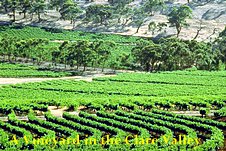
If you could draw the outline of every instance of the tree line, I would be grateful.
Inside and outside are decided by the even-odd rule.
[[[216,39],[212,42],[204,43],[206,42],[198,42],[195,40],[183,40],[176,38],[162,38],[156,42],[142,40],[138,42],[136,46],[132,49],[132,53],[135,58],[135,62],[139,64],[142,69],[148,71],[162,71],[180,70],[188,68],[194,67],[200,70],[226,70],[226,26],[225,28]]]
[[[77,66],[77,70],[80,66],[83,66],[85,71],[87,66],[96,67],[101,67],[103,72],[105,66],[107,65],[106,64],[111,55],[112,49],[113,49],[117,46],[115,45],[117,44],[112,41],[104,41],[100,40],[92,42],[91,42],[87,40],[79,40],[75,42],[70,42],[66,41],[64,42],[60,45],[58,50],[52,52],[52,61],[55,65],[58,63],[63,63],[65,66],[68,65],[71,67]]]
[[[0,56],[3,56],[2,61],[9,61],[7,62],[17,61],[20,57],[23,60],[32,60],[33,63],[40,65],[46,61],[52,61],[53,67],[55,67],[59,64],[64,64],[66,69],[67,66],[73,67],[77,67],[77,69],[82,66],[85,72],[86,67],[101,68],[111,67],[112,68],[121,69],[125,67],[128,69],[137,69],[149,72],[164,71],[181,70],[194,67],[201,70],[225,70],[226,64],[226,38],[225,31],[223,31],[220,37],[211,43],[199,42],[195,40],[183,40],[176,38],[162,38],[157,41],[142,39],[137,41],[132,49],[130,54],[126,55],[122,53],[116,59],[112,61],[114,54],[114,50],[120,45],[112,41],[95,40],[95,41],[84,40],[72,41],[74,42],[66,41],[62,42],[59,46],[54,46],[47,48],[49,40],[45,39],[34,39],[22,40],[12,36],[4,35],[0,42]]]
[[[16,22],[16,14],[23,15],[23,18],[29,18],[32,20],[34,19],[34,15],[37,15],[38,21],[42,21],[42,15],[44,16],[48,10],[57,10],[60,14],[60,19],[66,20],[70,20],[74,27],[77,20],[81,21],[85,23],[91,22],[94,24],[106,25],[113,24],[117,23],[119,26],[123,27],[130,24],[137,27],[137,32],[139,32],[140,27],[144,24],[148,17],[153,16],[157,12],[161,12],[166,9],[166,3],[172,2],[174,0],[144,0],[139,4],[141,5],[136,7],[129,5],[135,0],[108,0],[108,4],[93,4],[83,8],[83,6],[79,5],[73,0],[48,0],[50,1],[42,0],[2,0],[0,3],[0,9],[2,13],[6,13],[12,18],[12,22]],[[187,25],[186,23],[186,19],[191,17],[192,12],[191,8],[187,5],[183,5],[179,6],[174,6],[172,9],[170,8],[171,11],[167,13],[168,17],[168,22],[164,23],[156,24],[152,22],[148,25],[150,31],[154,32],[157,27],[159,32],[164,29],[168,24],[174,26],[177,31],[176,35],[178,36],[183,26]]]
[[[142,69],[148,72],[157,71],[164,71],[181,70],[194,67],[200,70],[220,70],[220,69],[224,70],[225,68],[224,64],[226,63],[224,59],[226,53],[216,47],[218,46],[213,43],[198,42],[194,40],[181,40],[177,38],[173,38],[163,39],[163,38],[158,41],[154,43],[153,41],[146,41],[142,40],[138,42],[137,46],[133,48],[132,53],[135,58],[135,62],[140,65]]]
[[[83,40],[79,40],[75,42],[64,41],[59,47],[55,47],[47,48],[46,46],[50,41],[46,39],[34,39],[22,40],[12,36],[4,35],[0,42],[0,56],[3,56],[2,61],[13,62],[11,61],[17,62],[19,59],[25,61],[31,61],[35,64],[40,65],[45,61],[52,61],[54,68],[57,64],[61,63],[65,65],[65,69],[68,64],[71,68],[77,66],[77,70],[81,66],[83,66],[85,71],[87,66],[96,67],[102,67],[102,71],[107,65],[108,60],[111,56],[112,49],[116,48],[116,44],[112,41],[105,41],[99,40],[93,41]],[[48,60],[50,56],[51,60]]]

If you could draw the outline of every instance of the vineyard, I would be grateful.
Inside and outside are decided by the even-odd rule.
[[[41,39],[45,38],[51,40],[65,40],[72,41],[84,39],[85,40],[106,40],[104,41],[110,40],[114,41],[117,43],[134,43],[139,39],[141,39],[139,37],[129,36],[125,36],[110,34],[93,33],[80,31],[73,31],[61,29],[42,28],[25,26],[24,27],[18,26],[1,26],[0,29],[0,36],[4,36],[4,34],[7,34],[13,36],[17,35],[20,39],[40,38]]]
[[[189,71],[175,71],[171,72],[149,73],[126,73],[120,74],[114,77],[104,78],[95,78],[93,82],[78,81],[72,80],[54,80],[41,82],[1,86],[0,95],[0,113],[2,121],[0,123],[0,131],[1,139],[0,146],[2,149],[23,150],[29,149],[40,150],[49,150],[53,149],[60,150],[152,150],[172,151],[179,150],[203,151],[211,150],[225,150],[226,145],[225,142],[226,129],[225,114],[226,93],[225,72]],[[175,111],[200,111],[200,116],[190,116],[182,114],[176,114]],[[208,110],[215,114],[210,116]],[[16,67],[23,69],[26,67]],[[60,110],[63,112],[56,114]]]
[[[0,150],[14,151],[118,151],[226,151],[226,53],[225,0],[101,0],[1,0],[0,5]]]
[[[68,72],[56,72],[45,70],[39,70],[39,68],[34,66],[29,66],[20,64],[16,64],[0,63],[0,77],[3,78],[13,78],[18,77],[16,78],[25,77],[56,77],[69,76],[72,75]]]
[[[54,68],[54,69],[60,65],[65,67],[71,67],[75,69],[82,67],[85,72],[87,67],[98,68],[110,68],[114,70],[120,69],[124,69],[148,71],[168,71],[181,70],[194,67],[199,70],[225,70],[225,58],[224,41],[216,41],[210,44],[193,40],[189,41],[175,38],[162,38],[158,39],[129,36],[116,35],[112,34],[94,33],[79,31],[67,30],[51,28],[52,29],[17,25],[12,26],[0,26],[0,61],[5,62],[9,62],[20,63],[24,61],[28,62],[28,61],[39,66],[44,64],[47,62],[51,62],[50,67]],[[221,35],[224,36],[224,30]]]
[[[12,51],[12,48],[10,48],[9,52],[6,52],[6,48],[0,49],[1,57],[9,53],[15,57],[19,56],[23,58],[25,57],[32,59],[32,58],[39,59],[41,58],[43,61],[54,62],[54,60],[61,60],[59,59],[52,59],[57,57],[56,56],[52,56],[55,51],[58,51],[59,48],[64,41],[69,41],[67,42],[75,43],[78,41],[88,41],[91,43],[97,41],[114,42],[117,46],[109,50],[111,54],[107,61],[106,66],[109,67],[113,64],[119,64],[120,58],[124,56],[128,65],[133,59],[130,55],[131,51],[134,46],[136,41],[142,39],[138,37],[129,36],[125,36],[110,34],[92,33],[80,31],[75,31],[59,29],[40,28],[36,27],[24,26],[0,26],[0,40],[6,36],[16,38],[17,40],[15,45],[21,50],[15,50],[15,52]],[[44,45],[37,47],[33,47],[37,44],[35,43],[31,46],[27,46],[31,40],[44,40],[48,41]],[[29,50],[22,50],[28,47],[32,48]],[[124,65],[122,63],[121,68],[124,68]],[[37,42],[40,44],[41,42]],[[27,44],[24,42],[28,42]],[[34,49],[38,49],[37,51]],[[14,42],[9,42],[12,43]],[[0,46],[1,48],[1,43]]]

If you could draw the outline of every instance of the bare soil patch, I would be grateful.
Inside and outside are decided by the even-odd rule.
[[[94,74],[96,75],[88,76],[73,76],[69,77],[53,78],[0,78],[0,85],[15,84],[21,83],[38,82],[46,81],[51,80],[66,80],[71,79],[80,81],[81,80],[90,82],[94,79],[92,78],[101,77],[106,77],[117,76],[115,75],[110,75],[98,74]]]

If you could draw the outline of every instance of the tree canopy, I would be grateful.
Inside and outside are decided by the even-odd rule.
[[[172,11],[171,11],[169,15],[169,19],[168,19],[170,24],[173,26],[175,26],[177,31],[177,37],[178,37],[180,33],[183,26],[187,25],[186,19],[191,18],[192,12],[191,8],[190,7],[186,5],[183,5],[179,7],[174,7]]]

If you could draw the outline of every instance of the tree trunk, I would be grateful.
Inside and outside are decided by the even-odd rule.
[[[104,69],[105,63],[104,61],[102,68],[102,72],[104,72]]]
[[[148,73],[150,70],[150,63],[149,62],[145,64],[145,68],[147,69],[145,69]]]
[[[17,21],[16,20],[16,11],[17,10],[13,9],[13,22]]]
[[[126,26],[130,19],[126,19],[125,24],[124,22],[123,26]]]
[[[24,15],[23,17],[25,20],[26,16],[26,12],[24,12],[23,15]]]
[[[155,69],[155,65],[154,67],[155,62],[152,62],[151,65],[151,71],[152,73]]]
[[[100,21],[102,26],[103,24],[103,17],[101,15],[101,20]]]
[[[66,59],[63,60],[64,67],[66,70]]]
[[[39,11],[38,12],[38,22],[42,21],[41,20],[41,15]]]
[[[201,30],[202,30],[201,23],[199,28],[200,29],[198,29],[196,34],[194,38],[192,39],[194,40],[198,37]]]
[[[177,27],[177,38],[178,38],[181,31],[181,27],[179,27],[181,26]]]
[[[139,32],[139,28],[140,29],[142,24],[140,24],[137,29],[136,32],[137,34]]]
[[[10,63],[10,55],[8,55],[8,60]]]
[[[118,24],[122,23],[121,22],[121,17],[119,17],[118,20]]]
[[[4,7],[5,14],[6,13],[8,13],[8,11],[7,7]]]
[[[33,19],[33,13],[31,13],[31,22]]]

